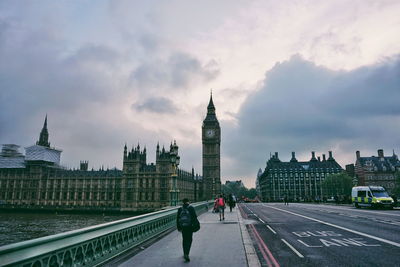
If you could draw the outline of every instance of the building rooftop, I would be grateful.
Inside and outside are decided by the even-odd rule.
[[[318,160],[315,156],[315,154],[313,151],[310,161],[299,161],[295,158],[295,154],[296,153],[292,152],[292,157],[290,161],[286,162],[282,162],[278,157],[277,151],[267,162],[266,169],[275,171],[284,170],[284,171],[288,170],[307,171],[317,169],[342,169],[340,165],[336,161],[333,157],[331,152],[329,152],[329,156],[327,160],[324,154],[322,161],[318,156]]]
[[[0,154],[0,168],[25,168],[25,156],[21,153],[19,152],[19,148],[20,146],[13,144],[3,144],[2,146],[2,150]]]

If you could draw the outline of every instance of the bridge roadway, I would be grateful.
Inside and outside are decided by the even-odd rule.
[[[252,204],[240,204],[240,209],[250,235],[254,242],[256,252],[262,266],[400,266],[400,210],[397,208],[393,210],[381,210],[359,209],[349,206],[345,206],[291,203],[287,205],[280,203],[256,203]]]

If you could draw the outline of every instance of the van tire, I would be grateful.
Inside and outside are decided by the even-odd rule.
[[[359,209],[360,207],[357,202],[356,204],[355,202],[355,207]]]

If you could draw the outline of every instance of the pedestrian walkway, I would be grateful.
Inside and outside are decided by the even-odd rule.
[[[249,266],[246,254],[246,248],[251,242],[243,224],[241,228],[241,218],[237,207],[231,213],[228,208],[226,212],[224,221],[219,221],[219,215],[215,214],[210,211],[198,217],[201,225],[201,229],[193,235],[193,241],[190,253],[190,257],[191,261],[186,263],[183,258],[182,243],[181,233],[176,230],[150,246],[125,262],[119,265],[120,267],[141,266],[160,266],[165,267],[188,266],[208,267],[217,266],[227,266],[236,267]],[[255,253],[250,256],[250,262],[254,259]],[[244,240],[242,237],[242,232],[244,232]]]

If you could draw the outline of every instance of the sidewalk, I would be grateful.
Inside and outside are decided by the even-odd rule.
[[[227,207],[225,214],[225,221],[219,221],[219,216],[210,211],[198,217],[201,225],[201,229],[193,235],[193,241],[190,253],[191,262],[185,263],[183,257],[181,233],[176,230],[171,233],[122,264],[118,265],[121,267],[140,266],[160,266],[164,267],[187,266],[209,267],[216,266],[228,266],[237,267],[248,266],[245,249],[245,245],[248,249],[250,242],[247,232],[243,224],[241,228],[241,218],[237,206],[231,213]],[[254,260],[255,254],[250,256],[250,261]],[[242,232],[244,232],[244,240],[242,237]]]

